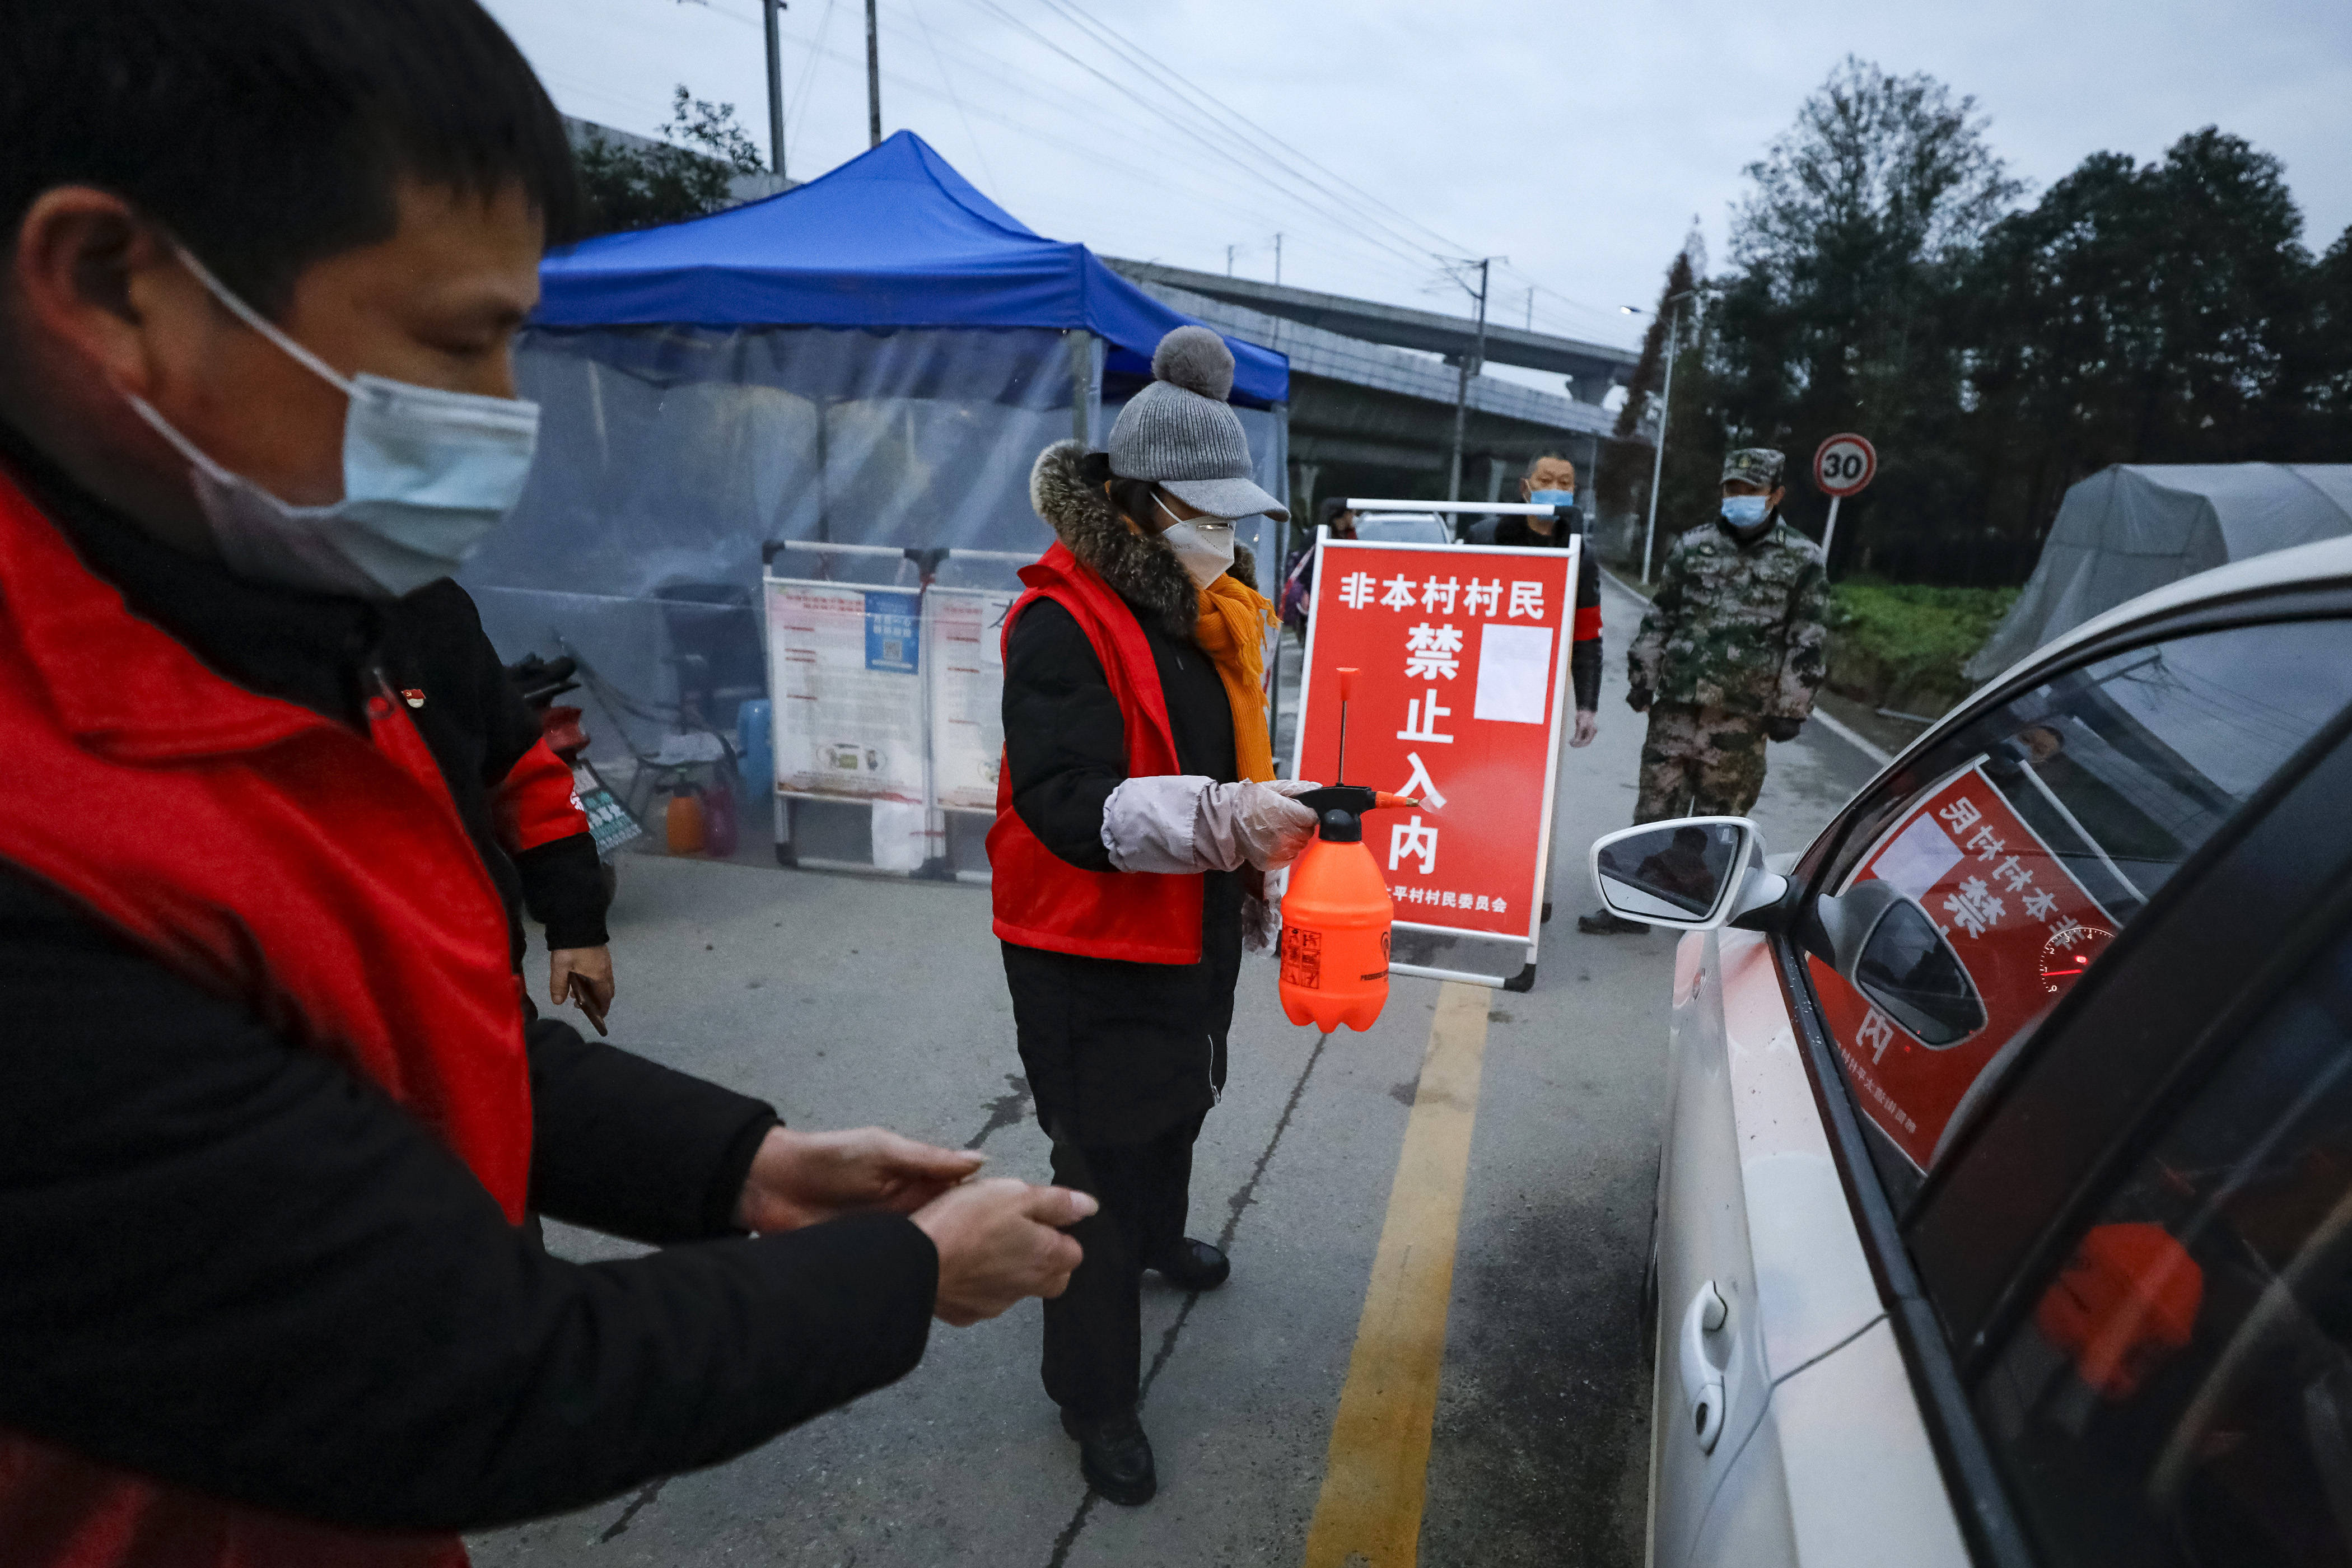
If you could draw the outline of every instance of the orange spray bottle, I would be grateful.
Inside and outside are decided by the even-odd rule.
[[[1419,804],[1410,799],[1357,785],[1338,783],[1297,797],[1321,817],[1317,836],[1291,868],[1282,904],[1280,998],[1286,1016],[1296,1025],[1312,1023],[1327,1036],[1343,1024],[1360,1032],[1373,1026],[1386,1003],[1393,905],[1376,861],[1362,839],[1361,816],[1373,809]],[[1344,776],[1346,707],[1352,695],[1352,668],[1340,670],[1339,776]]]

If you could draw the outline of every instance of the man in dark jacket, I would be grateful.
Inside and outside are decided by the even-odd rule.
[[[575,1001],[601,1031],[615,991],[605,916],[610,898],[597,849],[569,766],[547,745],[539,716],[519,694],[482,627],[475,602],[455,581],[443,577],[401,600],[404,619],[415,626],[420,679],[401,694],[437,756],[446,759],[444,772],[509,913],[510,942],[519,973],[525,951],[524,910],[541,924],[548,954],[548,996],[551,1006]]]
[[[1602,656],[1598,559],[1588,542],[1580,554],[1571,634],[1570,675],[1575,713],[1570,745],[1580,748],[1589,745],[1597,735],[1597,710]],[[1563,548],[1578,532],[1573,510],[1568,519],[1515,514],[1495,519],[1491,537],[1477,536],[1475,542],[1511,547]],[[1576,479],[1574,465],[1564,457],[1548,453],[1534,458],[1519,483],[1522,500],[1573,508]]]
[[[536,299],[538,254],[573,199],[562,124],[513,47],[471,0],[23,0],[0,15],[0,209],[14,242],[0,277],[0,997],[10,1024],[0,1076],[0,1541],[11,1563],[278,1567],[307,1563],[460,1564],[455,1531],[571,1508],[730,1455],[905,1373],[922,1354],[930,1317],[966,1323],[1066,1280],[1091,1199],[1013,1182],[960,1184],[977,1162],[881,1132],[788,1131],[770,1107],[531,1018],[512,973],[511,899],[501,897],[478,680],[455,671],[429,587],[520,487],[536,413],[513,399],[510,338]],[[519,1226],[529,1209],[669,1248],[638,1259],[580,1267],[548,1256]]]

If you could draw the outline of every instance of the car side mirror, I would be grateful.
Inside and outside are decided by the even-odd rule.
[[[1601,837],[1591,848],[1594,884],[1605,907],[1623,918],[1685,930],[1712,930],[1748,912],[1777,902],[1787,889],[1786,879],[1763,868],[1763,840],[1753,822],[1740,817],[1706,816],[1647,824]]]
[[[1832,967],[1878,1009],[1930,1049],[1949,1048],[1985,1026],[1988,1013],[1970,975],[1947,937],[1921,905],[1883,880],[1873,878],[1854,884],[1844,894],[1820,899],[1816,911]]]

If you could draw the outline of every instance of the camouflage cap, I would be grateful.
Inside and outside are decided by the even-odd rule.
[[[1785,468],[1785,458],[1781,452],[1769,448],[1752,447],[1731,450],[1725,458],[1720,482],[1743,481],[1760,485],[1768,490],[1780,487]]]

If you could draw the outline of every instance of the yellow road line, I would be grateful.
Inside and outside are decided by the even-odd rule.
[[[1483,986],[1449,981],[1443,984],[1329,1445],[1326,1476],[1306,1545],[1306,1568],[1411,1568],[1416,1560],[1461,1206],[1478,1099],[1491,993]]]

